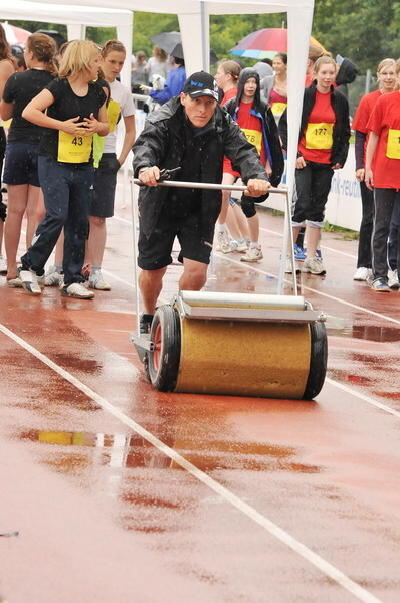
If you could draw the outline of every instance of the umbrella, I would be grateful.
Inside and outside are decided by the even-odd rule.
[[[27,38],[32,33],[28,31],[10,24],[6,21],[7,22],[0,23],[3,26],[7,40],[10,45],[19,45],[24,46]]]
[[[235,46],[228,53],[244,57],[248,57],[258,59],[269,58],[273,58],[276,53],[281,52],[287,52],[287,29],[281,28],[265,28],[251,33],[245,37]],[[322,44],[313,37],[310,37],[310,43],[320,46],[322,51],[326,52]]]
[[[173,31],[171,32],[164,32],[156,35],[151,38],[152,41],[166,52],[172,56],[179,58],[184,58],[183,50],[181,40],[181,36],[180,32]],[[214,64],[218,61],[218,57],[213,49],[210,49],[210,63]]]
[[[181,43],[181,36],[180,32],[173,31],[169,32],[164,32],[156,35],[151,38],[152,41],[161,48],[168,54],[172,54],[172,50],[174,50],[177,44]]]

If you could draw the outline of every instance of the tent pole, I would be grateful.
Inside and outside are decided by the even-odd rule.
[[[201,30],[201,35],[202,57],[202,67],[205,71],[209,72],[209,34],[208,36],[209,22],[208,13],[207,13],[204,0],[200,1]]]

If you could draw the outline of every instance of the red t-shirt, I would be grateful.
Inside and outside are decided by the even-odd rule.
[[[330,164],[331,162],[333,126],[336,120],[335,114],[331,102],[331,93],[322,93],[317,90],[314,106],[309,117],[305,135],[302,138],[298,146],[298,151],[304,158],[307,161]]]
[[[260,158],[262,165],[266,165],[266,156],[263,142],[262,131],[262,124],[260,119],[250,114],[250,111],[253,107],[253,103],[246,103],[240,102],[236,120],[236,121],[239,126],[245,135],[248,141],[255,146]],[[230,160],[224,157],[223,173],[230,173],[239,178],[239,173],[233,170]]]
[[[383,94],[378,98],[367,125],[367,130],[373,132],[379,137],[377,147],[374,155],[372,167],[374,175],[374,186],[378,188],[387,188],[400,189],[400,92],[396,91],[387,94]]]
[[[363,96],[360,101],[356,113],[352,122],[352,129],[360,132],[367,135],[365,142],[364,149],[364,165],[365,163],[365,155],[366,147],[368,142],[369,134],[367,127],[368,121],[370,117],[378,99],[379,99],[382,94],[381,90],[377,90]]]
[[[269,105],[272,113],[276,120],[280,118],[286,108],[287,104],[287,96],[279,94],[276,90],[272,89],[269,96]]]
[[[224,106],[231,98],[236,97],[237,93],[237,87],[232,87],[234,88],[231,88],[225,92],[220,104],[220,106]]]

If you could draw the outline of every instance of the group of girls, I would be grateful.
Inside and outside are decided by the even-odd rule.
[[[356,134],[356,176],[360,183],[362,203],[362,218],[360,233],[357,268],[353,278],[369,282],[373,290],[380,292],[387,292],[393,289],[399,289],[398,268],[400,260],[400,239],[398,235],[400,219],[400,96],[399,88],[400,62],[390,58],[381,61],[377,71],[378,89],[364,96],[360,102],[353,123],[353,128]]]
[[[28,37],[24,54],[28,70],[23,73],[14,73],[13,67],[4,87],[0,113],[3,119],[12,119],[7,141],[4,176],[8,191],[8,215],[5,228],[7,263],[7,282],[9,286],[21,286],[33,295],[40,295],[45,281],[45,265],[62,231],[65,235],[60,269],[63,273],[61,293],[65,296],[91,299],[94,293],[83,284],[82,268],[87,254],[97,258],[91,286],[95,288],[105,288],[100,270],[105,241],[105,218],[113,214],[116,174],[127,156],[135,137],[133,101],[129,90],[116,81],[127,54],[122,44],[115,41],[109,42],[101,54],[94,42],[78,40],[69,42],[66,46],[56,72],[54,60],[56,50],[53,40],[44,34],[34,34]],[[22,217],[26,211],[28,219],[27,250],[21,259],[21,266],[17,272],[16,255],[20,236]],[[122,113],[125,120],[126,134],[122,151],[117,159],[115,152],[116,136],[114,131]],[[91,228],[93,242],[87,246],[89,218],[92,213]],[[95,178],[93,162],[96,157],[99,162]],[[100,66],[104,69],[105,81],[99,78]],[[99,137],[107,137],[104,144],[99,144]]]
[[[330,56],[323,55],[313,64],[313,78],[309,86],[305,89],[303,110],[299,138],[295,177],[296,191],[292,221],[294,241],[302,226],[306,227],[308,247],[303,270],[315,274],[322,274],[326,272],[319,251],[319,245],[324,218],[324,213],[334,171],[343,167],[348,153],[350,133],[349,110],[347,99],[335,89],[336,63]],[[278,165],[281,159],[276,151],[276,140],[271,122],[268,118],[268,110],[272,113],[279,126],[282,147],[286,150],[287,136],[286,107],[286,57],[280,53],[273,59],[274,81],[269,96],[269,108],[264,107],[263,111],[264,131],[261,137],[253,132],[254,126],[242,125],[238,108],[243,101],[249,103],[249,99],[243,99],[243,86],[229,106],[235,110],[232,112],[245,134],[250,132],[249,141],[253,139],[268,174],[275,174],[279,172]],[[230,219],[226,217],[228,203],[225,199],[218,227],[218,239],[219,249],[224,252],[235,250],[245,251],[244,261],[259,261],[262,257],[261,247],[257,239],[258,231],[257,217],[252,215],[248,221],[251,242],[247,251],[243,239],[243,229],[231,211]],[[224,102],[233,88],[233,80],[239,78],[230,62],[221,63],[216,75],[217,82],[224,90]],[[235,175],[228,169],[224,169],[223,182],[230,183]],[[234,239],[233,245],[226,233],[225,220]],[[257,92],[257,74],[252,73],[256,92]],[[280,181],[275,179],[275,185]]]

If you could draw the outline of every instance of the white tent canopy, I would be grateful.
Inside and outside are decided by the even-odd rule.
[[[128,57],[130,57],[132,45],[132,34],[133,14],[131,10],[126,10],[106,8],[100,8],[92,6],[73,6],[55,3],[39,2],[34,2],[26,0],[14,0],[1,8],[1,19],[6,20],[22,20],[37,21],[67,25],[68,39],[83,39],[85,35],[85,29],[86,25],[97,27],[116,27],[118,39],[122,41],[127,49]],[[130,88],[130,62],[126,61],[122,75],[123,82]]]

